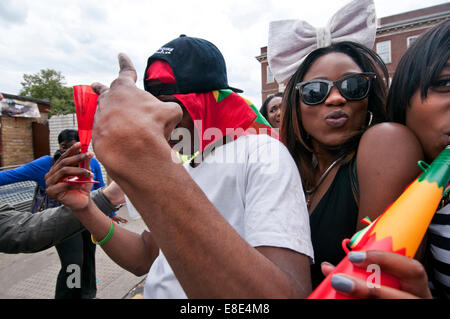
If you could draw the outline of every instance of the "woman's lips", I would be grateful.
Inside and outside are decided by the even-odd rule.
[[[344,112],[340,110],[336,110],[328,114],[325,118],[325,122],[330,126],[334,128],[339,128],[345,125],[349,118],[349,116]]]

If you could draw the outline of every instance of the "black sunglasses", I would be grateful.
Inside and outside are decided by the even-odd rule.
[[[371,72],[367,72],[363,73],[350,74],[334,82],[322,79],[317,79],[298,83],[296,86],[303,102],[307,105],[317,105],[323,103],[329,95],[334,84],[338,89],[340,93],[346,100],[353,101],[361,100],[367,97],[370,91],[371,85],[371,80],[376,77],[376,74]]]
[[[176,83],[168,84],[164,84],[150,85],[146,82],[144,82],[144,89],[148,92],[157,97],[157,96],[164,95],[172,95],[180,93],[178,87]]]

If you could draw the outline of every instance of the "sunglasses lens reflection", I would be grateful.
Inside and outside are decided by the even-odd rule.
[[[369,79],[363,76],[357,76],[344,80],[341,84],[341,91],[345,98],[351,100],[356,100],[364,98],[368,92],[369,86]]]
[[[313,82],[304,86],[302,92],[303,101],[307,104],[317,104],[321,102],[327,95],[328,91],[328,87],[327,83],[321,82]]]

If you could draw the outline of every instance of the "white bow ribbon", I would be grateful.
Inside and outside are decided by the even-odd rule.
[[[283,20],[270,22],[269,31],[267,55],[270,68],[278,83],[282,83],[293,75],[307,55],[318,48],[325,47],[337,42],[347,41],[351,41],[359,43],[371,49],[374,45],[376,34],[376,21],[375,6],[372,0],[354,0],[342,8],[336,13],[332,17],[325,28],[316,28],[304,21],[300,20]]]

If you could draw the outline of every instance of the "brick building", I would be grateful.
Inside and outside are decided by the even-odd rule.
[[[24,164],[44,155],[50,155],[49,139],[48,116],[50,109],[50,102],[47,100],[42,100],[2,93],[5,99],[9,99],[36,104],[39,111],[40,117],[24,117],[2,114],[0,117],[0,167]]]
[[[450,19],[450,3],[448,2],[443,4],[407,12],[378,19],[378,26],[374,49],[380,56],[386,64],[388,69],[390,78],[392,78],[399,61],[408,47],[418,36],[434,26],[446,20]],[[255,58],[261,63],[261,92],[263,101],[271,94],[284,91],[285,85],[277,83],[273,76],[268,65],[267,56],[267,46],[260,49],[260,55]]]

